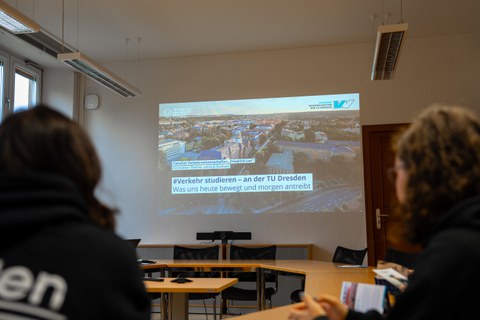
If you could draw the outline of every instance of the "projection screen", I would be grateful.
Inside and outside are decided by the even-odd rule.
[[[202,102],[163,103],[159,104],[158,177],[159,186],[158,201],[158,215],[309,213],[363,211],[363,183],[359,94],[344,94]]]

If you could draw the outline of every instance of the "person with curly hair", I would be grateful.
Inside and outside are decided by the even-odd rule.
[[[400,204],[399,216],[403,222],[403,227],[398,234],[411,243],[420,246],[422,250],[417,259],[414,272],[410,275],[407,287],[397,298],[394,306],[387,315],[382,315],[374,310],[363,313],[350,310],[336,298],[328,295],[322,295],[314,299],[307,294],[302,302],[291,310],[289,319],[296,320],[326,319],[335,320],[366,320],[387,319],[391,320],[458,319],[468,319],[478,316],[478,301],[480,301],[480,279],[477,275],[480,268],[480,118],[463,108],[435,105],[423,111],[400,137],[395,145],[396,157],[393,169],[396,174],[395,183],[396,195]]]

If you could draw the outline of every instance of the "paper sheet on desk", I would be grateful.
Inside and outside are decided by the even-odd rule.
[[[396,287],[399,288],[407,283],[408,279],[403,275],[391,268],[386,268],[388,269],[376,269],[372,270],[377,274],[377,276],[385,280],[392,284]]]
[[[367,268],[367,266],[359,265],[343,264],[337,264],[336,267],[341,268]]]

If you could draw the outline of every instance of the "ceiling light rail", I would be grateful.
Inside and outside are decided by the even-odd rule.
[[[71,53],[61,53],[57,55],[57,58],[77,71],[78,71],[97,82],[103,85],[117,93],[125,97],[135,97],[141,94],[138,89],[130,85],[98,64],[93,60],[80,52],[73,52]]]
[[[0,26],[10,32],[15,34],[26,33],[34,33],[40,31],[40,26],[31,19],[14,8],[9,5],[4,1],[0,0]]]

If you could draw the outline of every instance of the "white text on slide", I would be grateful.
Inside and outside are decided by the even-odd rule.
[[[230,169],[231,165],[240,164],[248,164],[255,163],[255,158],[249,158],[245,159],[232,159],[210,160],[202,160],[180,161],[172,161],[172,171],[193,170],[218,169]]]

